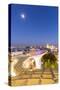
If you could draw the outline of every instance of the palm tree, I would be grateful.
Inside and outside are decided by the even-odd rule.
[[[58,68],[57,67],[57,59],[54,54],[53,54],[50,52],[49,52],[44,55],[43,56],[41,59],[42,63],[43,63],[42,66],[42,70],[41,77],[44,72],[46,68],[47,70],[47,67],[50,71],[52,76],[53,81],[55,77],[53,70],[54,69]]]

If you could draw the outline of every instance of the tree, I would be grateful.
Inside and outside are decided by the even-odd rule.
[[[53,70],[54,69],[58,68],[57,67],[57,59],[54,54],[53,54],[50,52],[46,53],[48,54],[43,55],[42,59],[41,57],[42,64],[43,62],[42,67],[42,72],[41,77],[42,75],[46,68],[47,70],[47,67],[50,71],[52,76],[53,81],[55,77]]]

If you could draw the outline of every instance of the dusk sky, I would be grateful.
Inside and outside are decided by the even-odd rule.
[[[57,44],[58,40],[58,8],[56,7],[40,6],[24,5],[16,4],[12,4],[11,7],[11,43],[14,44],[48,44],[46,43],[53,44]]]

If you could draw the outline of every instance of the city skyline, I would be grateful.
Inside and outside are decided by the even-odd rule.
[[[12,4],[11,7],[11,44],[24,44],[29,45],[34,44],[32,45],[37,44],[35,45],[44,44],[48,44],[46,43],[51,44],[57,44],[58,42],[58,9],[57,7],[43,6],[27,5]]]

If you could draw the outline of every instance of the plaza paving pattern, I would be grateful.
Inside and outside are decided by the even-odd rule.
[[[41,78],[41,72],[37,71],[33,72],[31,70],[30,74],[29,72],[25,73],[27,72],[24,73],[24,72],[18,76],[12,77],[11,80],[11,85],[13,86],[26,85],[36,85],[47,84],[51,84],[58,83],[58,75],[56,71],[55,73],[55,77],[56,81],[55,82],[52,78],[52,76],[50,72],[44,72]]]

